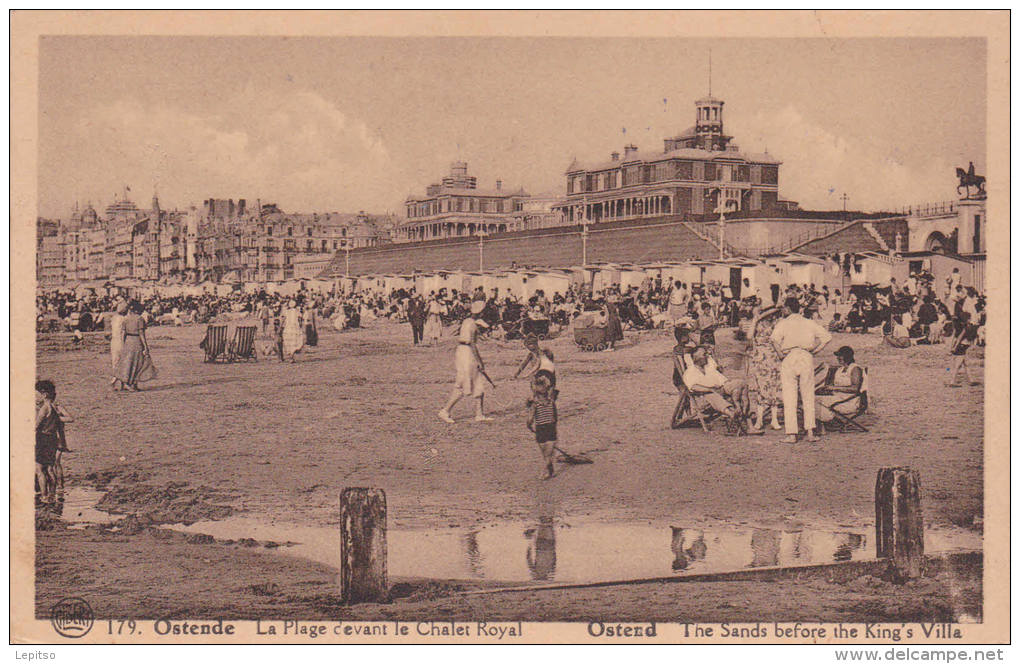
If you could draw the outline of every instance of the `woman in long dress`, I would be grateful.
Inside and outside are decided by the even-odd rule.
[[[304,344],[304,331],[301,325],[301,314],[294,301],[290,299],[284,312],[283,334],[284,356],[289,358],[292,363],[296,361],[296,353],[300,352]]]
[[[123,335],[122,326],[124,318],[128,311],[128,305],[126,301],[121,301],[117,306],[115,310],[110,317],[110,324],[111,338],[110,343],[111,365],[112,378],[111,379],[111,385],[116,390],[120,389],[123,385],[117,376],[117,368],[119,359],[123,345]]]
[[[760,430],[764,428],[763,418],[766,407],[771,407],[771,427],[775,430],[780,429],[777,416],[777,410],[782,401],[780,376],[779,374],[781,359],[771,342],[771,334],[781,316],[781,309],[777,307],[769,307],[757,313],[752,322],[748,336],[751,346],[749,369],[752,388],[756,387],[758,395],[754,428]]]
[[[624,339],[622,324],[619,313],[620,296],[616,294],[611,294],[606,300],[605,307],[607,322],[607,331],[609,346],[606,350],[614,350],[616,342]]]
[[[427,318],[424,326],[423,335],[423,340],[425,344],[432,345],[439,342],[442,332],[442,323],[441,316],[444,312],[444,307],[434,296],[429,302],[427,310]]]
[[[124,317],[121,323],[121,332],[122,344],[117,363],[116,377],[120,382],[122,390],[139,391],[138,383],[151,377],[154,373],[149,355],[149,350],[145,334],[145,322],[141,315],[143,308],[137,301],[132,303],[129,313]]]

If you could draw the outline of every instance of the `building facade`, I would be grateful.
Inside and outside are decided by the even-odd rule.
[[[36,252],[37,284],[42,287],[52,287],[61,285],[63,278],[64,248],[64,241],[60,234],[58,222],[40,218],[37,222],[37,241]]]
[[[76,204],[69,219],[63,222],[39,219],[37,226],[37,282],[44,287],[58,287],[96,280],[130,280],[172,282],[211,280],[266,282],[300,277],[314,268],[295,271],[295,258],[313,255],[320,263],[343,250],[377,246],[383,234],[379,229],[395,226],[395,219],[389,216],[360,213],[286,214],[273,204],[249,206],[244,199],[208,199],[183,211],[163,211],[155,195],[150,210],[139,209],[126,193],[105,209],[109,217],[97,215],[91,204],[81,211]]]
[[[470,236],[482,232],[489,234],[506,232],[512,228],[515,216],[520,214],[528,197],[522,188],[512,192],[504,189],[501,181],[497,180],[495,189],[487,190],[477,188],[477,178],[468,174],[466,163],[458,161],[452,164],[450,174],[443,177],[440,183],[429,185],[424,196],[410,196],[406,201],[406,221],[397,228],[393,239],[397,242],[422,241],[443,238]]]
[[[589,165],[573,162],[567,172],[567,200],[558,210],[566,224],[603,222],[666,215],[691,216],[727,212],[777,209],[779,205],[778,183],[780,162],[769,155],[742,152],[724,132],[723,115],[724,102],[710,96],[696,101],[696,124],[677,136],[664,139],[663,152],[646,154],[632,144],[625,146],[623,155],[613,151],[609,161]]]
[[[295,259],[300,256],[318,255],[362,247],[375,247],[381,238],[374,217],[363,212],[357,214],[325,213],[304,214],[284,213],[274,205],[258,206],[257,213],[237,205],[236,211],[243,212],[243,216],[205,218],[199,225],[194,254],[194,268],[199,278],[248,282],[280,281],[301,277],[295,271]]]

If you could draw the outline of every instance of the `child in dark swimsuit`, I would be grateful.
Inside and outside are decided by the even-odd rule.
[[[42,380],[36,382],[36,403],[37,407],[36,422],[36,479],[43,503],[55,503],[57,487],[62,488],[63,474],[60,458],[63,452],[67,450],[63,427],[64,422],[74,421],[72,417],[56,403],[56,389],[52,381]]]
[[[545,375],[536,375],[532,382],[532,399],[528,400],[529,414],[527,423],[528,429],[534,432],[536,441],[541,451],[546,468],[546,473],[542,479],[549,479],[555,475],[554,460],[554,455],[557,438],[557,413],[555,401],[552,396],[552,389],[550,379]]]

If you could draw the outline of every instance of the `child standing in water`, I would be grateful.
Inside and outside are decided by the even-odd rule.
[[[548,479],[555,476],[554,459],[554,453],[557,440],[557,413],[555,401],[552,395],[552,389],[551,382],[545,374],[535,375],[532,384],[532,398],[528,402],[529,412],[527,427],[534,432],[536,441],[541,451],[546,468],[546,473],[542,479]]]
[[[56,404],[56,391],[54,383],[48,380],[36,381],[36,478],[43,503],[55,503],[57,487],[63,487],[63,472],[60,458],[63,452],[67,451],[63,428],[64,422],[74,421],[69,413]]]

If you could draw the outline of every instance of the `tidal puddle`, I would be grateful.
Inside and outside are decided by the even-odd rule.
[[[58,494],[58,500],[56,504],[48,507],[59,517],[72,524],[71,528],[83,528],[88,524],[107,524],[121,517],[99,510],[95,507],[106,492],[84,487],[74,487],[64,493],[62,499]]]
[[[569,524],[550,516],[533,521],[499,521],[482,526],[423,529],[390,529],[387,534],[388,570],[391,577],[502,582],[543,582],[580,583],[733,571],[751,568],[806,565],[876,558],[873,529],[849,530],[759,528],[722,522],[686,527],[677,522],[576,522]],[[248,516],[236,516],[221,520],[163,526],[180,532],[206,534],[221,540],[251,539],[290,545],[273,550],[337,567],[339,556],[339,526],[327,527],[274,523]],[[120,517],[94,508],[104,493],[86,488],[74,488],[66,494],[60,515],[78,528],[88,523],[109,523]],[[982,549],[981,534],[960,528],[928,529],[925,534],[925,552],[934,553]]]
[[[545,518],[536,523],[502,522],[479,527],[388,531],[388,569],[390,576],[504,582],[553,582],[578,583],[731,571],[761,567],[805,565],[876,558],[872,536],[863,532],[812,530],[779,530],[725,525],[691,528],[643,523],[587,523],[570,526]],[[339,556],[339,529],[270,525],[240,516],[225,520],[173,527],[184,532],[209,534],[219,539],[249,538],[297,543],[279,552],[306,558],[335,567]],[[926,534],[926,550],[930,553],[981,548],[981,536],[961,530],[929,530]]]

